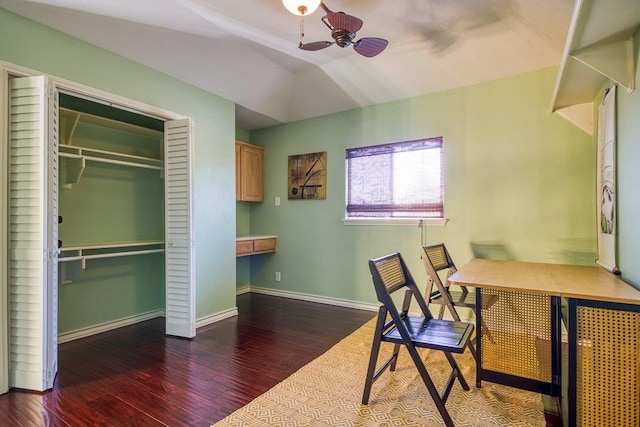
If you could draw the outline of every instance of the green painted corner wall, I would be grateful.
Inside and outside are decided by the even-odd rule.
[[[9,12],[0,8],[0,60],[82,84],[192,118],[194,122],[194,162],[192,170],[194,183],[194,244],[196,259],[196,317],[200,318],[216,314],[235,307],[235,226],[236,222],[235,187],[235,103],[179,81],[159,72]],[[112,298],[104,299],[106,305],[118,300],[114,288]],[[101,294],[88,292],[85,298],[102,298]]]
[[[69,185],[65,185],[66,157],[61,157],[58,215],[64,219],[58,226],[58,237],[64,248],[114,242],[164,240],[164,180],[158,170],[88,161],[80,179]],[[80,261],[64,262],[59,265],[58,307],[58,333],[63,334],[140,314],[165,310],[165,266],[163,254],[147,254],[126,257],[87,260],[83,267]],[[109,151],[155,153],[151,155],[159,159],[162,137],[148,138],[78,122],[73,135],[72,145]],[[64,117],[60,127],[65,128]]]
[[[251,227],[251,213],[253,202],[236,202],[236,235],[245,235],[250,233]],[[251,256],[242,257],[236,258],[236,290],[242,290],[250,286],[251,274]],[[242,128],[236,128],[236,141],[250,143],[250,131]]]
[[[58,334],[68,333],[136,315],[164,310],[165,289],[157,284],[164,284],[165,277],[164,270],[157,266],[164,266],[164,256],[160,254],[143,255],[143,256],[90,260],[85,270],[81,271],[77,264],[67,263],[60,268],[62,277],[74,279],[66,283],[61,283],[58,290],[59,297],[58,318]],[[66,272],[65,269],[74,269]]]
[[[640,94],[637,90],[629,95],[623,88],[618,87],[617,94],[617,189],[618,194],[617,203],[618,212],[617,216],[618,224],[618,263],[623,280],[640,290],[640,265],[638,258],[640,251],[640,191],[640,129]],[[636,76],[640,74],[640,61],[636,66]],[[636,40],[640,42],[640,35],[636,35]],[[640,52],[640,43],[635,44]]]
[[[250,143],[250,131],[246,129],[238,127],[236,129],[236,141],[240,141],[248,143]]]
[[[250,234],[251,226],[251,206],[254,202],[236,202],[236,235],[245,235]],[[236,258],[236,290],[240,290],[250,286],[251,276],[251,261],[252,257],[248,256]]]
[[[457,263],[462,265],[472,257],[471,242],[499,242],[507,248],[515,259],[545,262],[593,263],[596,249],[595,220],[595,145],[591,137],[548,109],[558,69],[551,68],[474,86],[417,97],[251,132],[251,143],[265,147],[265,203],[256,206],[251,210],[250,227],[252,233],[278,234],[278,251],[268,256],[252,257],[250,285],[361,302],[375,302],[367,265],[368,259],[394,251],[402,252],[418,281],[424,282],[426,278],[418,253],[421,237],[420,228],[405,226],[344,226],[341,221],[344,215],[345,185],[344,154],[345,148],[442,135],[444,140],[446,226],[426,228],[426,244],[445,242]],[[327,200],[287,200],[287,156],[319,151],[328,151]],[[276,208],[272,202],[275,196],[281,196],[282,205]],[[282,282],[274,282],[274,271],[282,272]]]

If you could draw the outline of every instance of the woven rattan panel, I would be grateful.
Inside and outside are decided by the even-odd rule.
[[[579,306],[577,310],[578,345],[577,352],[577,425],[598,427],[605,426],[630,426],[636,427],[640,425],[640,313],[617,310]]]
[[[389,292],[393,292],[394,291],[406,283],[405,277],[399,257],[396,256],[385,260],[376,264],[383,283]]]
[[[482,337],[482,364],[484,369],[550,383],[552,382],[551,341],[551,304],[549,296],[528,293],[487,289],[482,291],[484,299],[489,295],[497,295],[497,302],[490,307],[482,309],[483,330]]]
[[[438,247],[425,248],[428,257],[433,266],[436,271],[448,266],[447,256],[446,258],[444,246],[436,246]]]

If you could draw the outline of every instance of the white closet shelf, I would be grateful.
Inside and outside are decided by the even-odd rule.
[[[143,136],[163,139],[163,131],[151,129],[106,118],[64,108],[59,108],[60,114],[65,124],[63,131],[65,136],[63,143],[69,144],[72,139],[73,135],[78,123],[81,122],[89,124],[118,130]]]
[[[164,132],[160,131],[76,111],[60,108],[60,135],[59,156],[61,160],[61,168],[63,172],[63,188],[69,189],[80,180],[86,167],[86,161],[114,164],[124,166],[158,170],[162,172],[164,168],[164,159],[148,157],[87,147],[73,144],[74,134],[79,123],[83,123],[153,139],[162,145]]]
[[[150,254],[165,252],[165,244],[164,240],[151,240],[147,241],[119,242],[99,244],[92,244],[62,247],[59,250],[60,255],[58,259],[59,262],[82,261],[82,269],[86,269],[86,260]]]
[[[86,162],[89,161],[143,168],[163,171],[164,167],[164,160],[103,150],[64,144],[59,144],[59,157],[65,160],[65,187],[70,189],[72,184],[78,183],[86,167]]]
[[[93,161],[116,164],[136,167],[140,167],[161,170],[163,169],[164,160],[140,156],[97,149],[72,145],[59,144],[59,156],[71,158],[82,158]],[[92,154],[87,155],[86,153]]]

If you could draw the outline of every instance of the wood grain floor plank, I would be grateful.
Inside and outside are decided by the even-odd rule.
[[[53,389],[42,394],[13,390],[0,397],[0,423],[2,427],[60,426],[69,427],[94,425],[101,426],[208,426],[243,406],[327,350],[337,342],[374,316],[371,312],[255,294],[245,294],[238,297],[239,315],[199,329],[196,338],[191,340],[165,336],[164,331],[164,318],[159,318],[59,345],[59,371]]]
[[[165,336],[164,331],[164,318],[158,318],[59,345],[59,371],[53,389],[42,394],[13,390],[0,396],[0,427],[60,426],[65,427],[92,426],[184,426],[207,427],[243,406],[325,352],[341,339],[375,316],[372,312],[256,294],[242,294],[237,299],[239,315],[198,329],[196,338],[191,340]],[[548,426],[560,425],[549,422]]]

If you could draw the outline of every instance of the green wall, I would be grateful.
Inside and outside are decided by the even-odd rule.
[[[619,87],[617,91],[617,154],[618,168],[617,172],[618,208],[618,264],[625,281],[640,289],[640,264],[637,259],[640,252],[640,121],[640,94],[637,90],[629,95],[624,88]],[[640,52],[640,32],[636,36],[636,46]],[[636,63],[636,75],[640,75],[640,63]]]
[[[367,264],[368,259],[394,251],[402,251],[417,281],[423,282],[427,279],[417,251],[421,242],[420,228],[412,226],[343,226],[345,191],[345,148],[443,135],[444,141],[446,226],[426,228],[426,244],[445,242],[457,263],[463,266],[472,256],[470,242],[502,242],[516,259],[528,261],[593,263],[596,249],[595,220],[595,145],[591,137],[548,109],[558,69],[552,68],[488,83],[297,122],[251,132],[251,143],[265,147],[265,202],[253,208],[250,221],[252,233],[273,233],[279,236],[277,253],[266,257],[256,257],[251,266],[251,285],[293,292],[360,302],[375,302]],[[328,151],[327,200],[287,200],[287,156],[319,151]],[[274,271],[282,272],[282,282],[274,282]],[[282,206],[274,207],[274,196],[281,196]]]
[[[164,240],[164,180],[158,170],[87,161],[85,170],[77,182],[66,186],[66,164],[73,161],[61,156],[58,214],[64,219],[57,230],[64,247],[69,247],[118,242]],[[164,254],[146,254],[134,256],[94,260],[87,260],[83,269],[80,261],[64,262],[59,267],[58,308],[58,333],[62,334],[143,313],[154,312],[165,308]],[[79,122],[73,133],[72,145],[157,158],[161,158],[162,136],[152,138],[86,124]],[[60,127],[65,128],[64,116]]]
[[[253,202],[236,202],[236,231],[237,235],[245,235],[250,234],[251,226],[251,211]],[[243,257],[236,258],[236,289],[241,291],[246,289],[250,284],[251,279],[250,275],[252,255]]]
[[[0,8],[0,60],[59,77],[190,117],[194,119],[194,164],[192,169],[194,184],[194,244],[196,259],[196,317],[200,318],[218,313],[235,307],[235,190],[234,165],[235,115],[233,103],[117,55],[11,13]],[[84,297],[88,299],[96,299],[107,305],[121,302],[117,289],[102,289],[100,293],[87,292]],[[79,325],[86,314],[79,310],[77,314]],[[145,304],[139,306],[143,312]]]
[[[351,147],[443,135],[445,143],[445,203],[447,226],[427,228],[426,243],[445,242],[460,266],[472,257],[471,242],[486,241],[504,243],[515,259],[531,261],[589,263],[595,258],[595,140],[548,110],[557,70],[553,68],[478,85],[249,132],[236,129],[233,103],[104,50],[0,9],[0,60],[43,72],[188,116],[195,120],[194,175],[197,318],[215,314],[235,306],[236,266],[239,283],[291,292],[362,302],[374,302],[366,260],[396,250],[402,251],[418,281],[426,280],[418,255],[422,235],[416,226],[344,226],[341,221],[344,215],[344,149]],[[621,90],[618,101],[619,264],[625,280],[640,285],[640,265],[634,261],[640,247],[639,200],[637,196],[638,168],[640,99]],[[322,201],[288,201],[286,197],[287,156],[318,151],[328,151],[328,197]],[[265,202],[260,204],[234,203],[234,139],[244,140],[265,147]],[[234,261],[235,232],[279,235],[278,253]],[[89,292],[83,298],[103,300],[105,305],[119,302],[116,289],[107,295]],[[274,282],[274,271],[282,272],[282,282]],[[281,196],[281,207],[274,207],[273,197]]]
[[[252,206],[256,204],[252,202],[236,202],[236,235],[245,235],[250,233],[250,226],[251,212]],[[236,289],[240,291],[246,290],[250,285],[251,257],[249,256],[236,258]],[[236,128],[236,141],[250,143],[250,131],[240,128]]]

